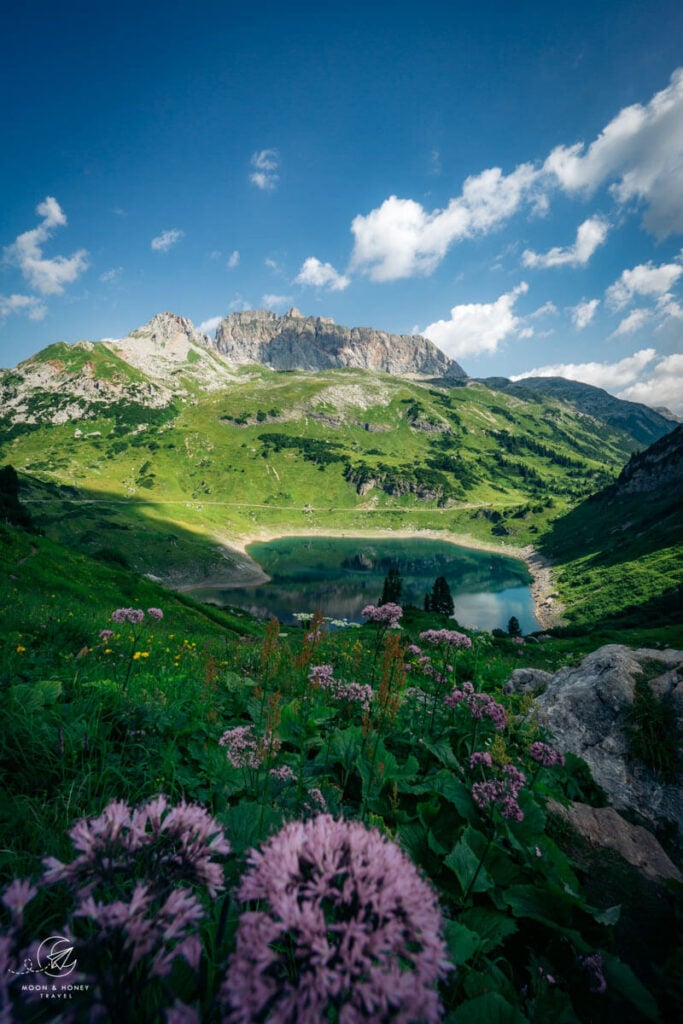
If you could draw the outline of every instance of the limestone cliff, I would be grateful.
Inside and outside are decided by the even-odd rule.
[[[217,327],[215,347],[228,362],[239,364],[259,363],[277,370],[317,370],[352,367],[384,372],[400,376],[465,378],[464,370],[428,340],[420,335],[394,335],[383,331],[365,327],[350,328],[335,324],[331,318],[304,316],[293,307],[282,316],[267,310],[244,311],[230,314]]]

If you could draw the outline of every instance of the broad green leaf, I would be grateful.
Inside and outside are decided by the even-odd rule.
[[[518,931],[518,926],[513,918],[500,912],[479,907],[473,907],[463,912],[459,917],[459,921],[469,929],[479,935],[482,946],[482,952],[488,953],[503,943],[506,938]]]
[[[433,780],[431,786],[433,791],[443,796],[448,802],[452,804],[464,819],[470,822],[478,821],[478,815],[468,787],[457,779],[450,771],[440,770]]]
[[[446,921],[444,930],[444,934],[451,960],[457,967],[464,964],[481,949],[481,939],[478,934],[456,921]]]
[[[474,852],[468,842],[467,833],[472,831],[468,828],[451,852],[444,860],[444,864],[454,872],[461,886],[463,892],[483,892],[492,888],[494,884],[484,864],[480,866],[482,858]]]

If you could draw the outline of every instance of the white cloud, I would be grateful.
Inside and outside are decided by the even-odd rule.
[[[667,407],[673,412],[679,415],[683,414],[683,354],[674,354],[663,358],[655,365],[650,377],[632,384],[618,393],[617,397],[632,401],[640,402],[653,407]]]
[[[21,294],[13,294],[9,296],[0,295],[0,320],[8,316],[14,314],[26,314],[30,320],[42,320],[47,313],[47,308],[38,298]]]
[[[669,292],[671,287],[683,273],[683,266],[677,263],[663,264],[655,267],[651,261],[646,264],[642,264],[630,269],[625,269],[618,280],[606,290],[606,300],[611,307],[617,309],[622,308],[630,302],[635,295],[648,296],[662,296]]]
[[[264,260],[264,265],[275,273],[281,273],[282,271],[280,266],[277,261],[269,257]]]
[[[593,362],[578,364],[567,363],[542,366],[511,377],[514,382],[528,377],[561,377],[586,383],[599,387],[609,389],[627,386],[637,379],[640,373],[656,356],[656,349],[648,348],[639,351],[612,364]]]
[[[522,256],[522,262],[526,267],[541,268],[548,268],[562,266],[585,266],[597,248],[605,242],[610,226],[607,220],[599,216],[593,216],[582,223],[578,229],[575,243],[568,247],[554,247],[544,254],[539,254],[527,249]]]
[[[554,303],[549,300],[541,306],[531,313],[527,315],[526,319],[537,319],[549,315],[557,315],[558,310]]]
[[[391,196],[366,216],[358,215],[353,219],[351,227],[355,240],[350,266],[366,273],[375,281],[388,281],[433,272],[454,242],[490,231],[511,217],[534,190],[539,175],[530,163],[518,166],[510,175],[505,176],[499,168],[492,168],[466,179],[460,196],[451,200],[446,208],[429,213],[417,201]]]
[[[266,191],[275,189],[279,180],[279,155],[276,149],[265,149],[253,154],[251,158],[251,165],[254,169],[249,176],[250,182],[260,189]]]
[[[66,285],[73,283],[88,266],[88,252],[82,248],[69,257],[59,256],[49,259],[43,258],[43,246],[51,237],[54,230],[67,224],[67,219],[55,197],[49,196],[37,206],[35,211],[38,216],[43,218],[37,228],[25,232],[18,236],[14,243],[4,248],[4,258],[7,263],[19,267],[24,277],[34,289],[45,295],[63,294]]]
[[[267,293],[262,296],[261,300],[265,307],[269,309],[274,309],[279,307],[292,305],[292,297],[290,296]]]
[[[235,249],[231,254],[228,259],[227,264],[228,269],[233,269],[237,267],[240,261],[240,255],[239,251]]]
[[[495,352],[500,342],[510,335],[518,332],[522,324],[520,318],[515,315],[513,309],[518,296],[527,292],[528,286],[524,281],[509,292],[502,295],[493,303],[485,304],[465,304],[456,306],[451,309],[451,319],[438,321],[426,327],[422,333],[436,344],[450,356],[457,359],[463,356]]]
[[[609,337],[618,337],[635,332],[651,319],[652,313],[649,309],[638,308],[634,310],[626,316],[612,333]]]
[[[223,318],[222,316],[215,316],[203,321],[199,324],[198,329],[201,332],[205,334],[213,334]]]
[[[304,262],[296,278],[295,283],[325,288],[326,287],[333,291],[340,291],[346,289],[350,283],[350,279],[338,273],[330,263],[323,263],[315,257],[309,257]]]
[[[673,74],[670,85],[643,106],[638,104],[621,110],[587,149],[584,143],[556,147],[541,166],[523,162],[506,176],[499,168],[490,168],[466,179],[460,195],[451,199],[445,208],[428,211],[418,201],[393,195],[366,215],[357,215],[350,226],[355,240],[349,269],[362,271],[377,282],[431,274],[454,243],[495,230],[527,204],[532,215],[544,216],[549,208],[548,190],[559,187],[569,194],[591,194],[602,184],[611,183],[610,191],[619,204],[638,199],[646,204],[644,223],[648,230],[661,237],[683,230],[683,67]],[[608,224],[594,216],[582,224],[573,247],[552,249],[547,255],[528,254],[533,266],[584,265],[600,243],[604,242]]]
[[[644,220],[645,227],[660,238],[683,230],[683,68],[678,68],[672,76],[668,87],[653,96],[648,105],[635,104],[621,110],[588,147],[581,142],[571,146],[557,146],[545,160],[545,170],[556,178],[561,187],[569,193],[583,192],[590,195],[604,182],[612,180],[611,193],[620,204],[639,199],[647,204]]]
[[[590,299],[592,300],[583,301],[571,308],[572,321],[578,330],[582,330],[591,323],[600,304],[600,299]]]
[[[112,283],[119,279],[123,271],[123,267],[112,268],[102,273],[99,277],[100,282],[105,283]]]
[[[184,236],[184,232],[178,229],[169,229],[152,239],[151,243],[151,249],[155,251],[167,252]]]

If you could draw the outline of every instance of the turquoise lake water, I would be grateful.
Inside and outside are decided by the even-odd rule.
[[[455,617],[462,626],[483,629],[506,628],[510,617],[515,615],[524,633],[539,629],[529,585],[531,578],[524,563],[518,559],[458,546],[443,541],[413,538],[331,538],[317,537],[286,537],[267,542],[256,542],[248,545],[247,552],[271,578],[271,582],[257,586],[193,592],[196,599],[240,607],[260,616],[274,615],[284,623],[294,623],[293,613],[320,611],[331,618],[362,622],[361,610],[365,605],[379,601],[385,576],[390,568],[399,568],[403,581],[402,603],[423,607],[424,595],[431,591],[436,576],[447,578],[455,604]]]

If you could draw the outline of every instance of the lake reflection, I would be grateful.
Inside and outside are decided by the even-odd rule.
[[[524,563],[517,559],[461,547],[443,541],[413,538],[387,539],[304,537],[286,537],[268,542],[254,542],[246,550],[271,578],[271,582],[254,587],[194,591],[194,598],[222,605],[234,605],[260,616],[274,615],[284,623],[294,623],[293,613],[320,611],[326,616],[362,623],[361,611],[366,604],[379,602],[385,576],[390,568],[398,568],[403,580],[402,603],[423,607],[425,594],[430,592],[437,575],[447,579],[454,601],[456,618],[462,626],[490,630],[497,627],[505,630],[511,616],[516,616],[524,633],[539,629],[529,586],[531,578]]]

